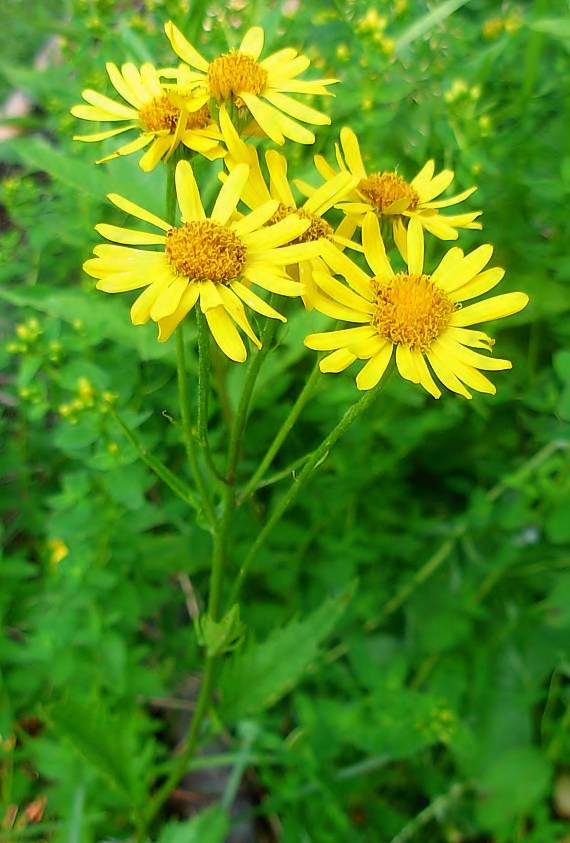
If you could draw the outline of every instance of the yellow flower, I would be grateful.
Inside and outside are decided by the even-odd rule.
[[[420,221],[412,218],[407,230],[407,271],[395,273],[386,255],[377,217],[371,213],[365,216],[362,227],[364,254],[374,275],[370,276],[341,253],[330,250],[322,255],[333,270],[343,275],[350,286],[346,286],[327,273],[315,274],[315,279],[334,303],[325,313],[333,318],[361,324],[357,327],[309,335],[304,343],[312,349],[331,352],[320,361],[322,372],[341,372],[359,358],[367,361],[356,377],[357,388],[367,391],[379,382],[395,350],[396,365],[401,377],[420,385],[437,399],[442,395],[426,362],[442,384],[453,391],[471,399],[468,388],[493,395],[497,389],[479,370],[501,370],[511,368],[511,361],[489,357],[471,349],[491,349],[495,341],[482,332],[468,327],[478,323],[505,317],[518,312],[526,306],[529,296],[520,292],[506,293],[462,307],[464,301],[483,295],[498,284],[505,272],[499,268],[484,269],[492,256],[492,245],[483,245],[466,255],[457,246],[449,250],[433,274],[424,274],[424,238]]]
[[[59,563],[68,556],[69,550],[64,541],[60,538],[52,538],[47,541],[47,545],[49,556],[49,564],[52,571],[56,570]]]
[[[269,176],[269,189],[262,172],[257,150],[242,140],[232,123],[223,105],[219,114],[221,132],[228,151],[224,162],[231,172],[240,164],[247,164],[250,169],[249,180],[243,191],[242,200],[246,206],[253,210],[273,200],[278,201],[278,209],[267,224],[274,224],[293,214],[309,223],[307,229],[298,237],[296,242],[303,243],[315,241],[324,238],[334,243],[340,248],[350,247],[360,250],[360,246],[349,241],[357,225],[351,218],[345,218],[335,230],[324,218],[325,214],[355,186],[357,180],[348,173],[341,173],[328,180],[318,189],[313,192],[311,198],[298,207],[289,182],[287,173],[288,167],[286,158],[275,150],[269,150],[264,154]],[[297,274],[304,288],[302,297],[306,307],[312,309],[322,294],[312,280],[313,269],[322,266],[319,258],[309,257],[298,262]]]
[[[300,295],[303,286],[287,277],[284,266],[320,254],[320,241],[289,245],[309,227],[310,221],[290,217],[268,228],[264,226],[277,210],[279,202],[272,200],[236,221],[234,212],[249,179],[249,167],[243,164],[235,168],[220,190],[209,218],[205,213],[190,162],[180,161],[176,169],[176,189],[182,220],[174,226],[121,196],[110,194],[109,199],[119,208],[158,229],[158,233],[130,229],[104,224],[95,226],[99,233],[114,243],[94,247],[95,256],[84,264],[85,272],[98,279],[97,288],[110,293],[146,288],[131,307],[132,324],[143,324],[152,319],[159,324],[159,340],[165,341],[198,301],[215,341],[226,355],[237,362],[244,362],[247,352],[236,325],[259,347],[259,342],[248,321],[243,304],[265,316],[286,321],[284,317],[249,288],[252,283],[270,292],[288,296]],[[134,247],[159,245],[158,251]]]
[[[454,175],[452,170],[445,170],[434,176],[435,169],[433,160],[428,161],[414,179],[409,183],[396,172],[377,172],[367,173],[363,163],[357,138],[352,130],[346,127],[341,130],[340,136],[342,151],[337,147],[337,158],[341,171],[346,170],[358,178],[357,189],[340,206],[347,215],[356,216],[360,225],[365,213],[373,211],[381,218],[385,218],[392,223],[395,240],[401,251],[406,248],[405,228],[410,219],[417,219],[425,230],[443,240],[458,239],[457,228],[482,229],[481,223],[475,221],[481,211],[446,216],[439,213],[439,209],[457,204],[472,194],[477,189],[473,187],[455,196],[445,199],[436,199],[452,182]],[[321,155],[316,155],[315,163],[322,177],[326,179],[332,178],[337,173]]]
[[[162,72],[150,64],[143,64],[139,71],[132,63],[123,64],[121,70],[114,64],[107,63],[106,68],[113,86],[127,103],[118,102],[91,89],[83,90],[82,95],[87,104],[75,105],[71,110],[72,115],[84,120],[121,123],[120,127],[87,135],[77,135],[73,139],[85,142],[99,142],[131,130],[139,132],[136,139],[120,147],[113,153],[96,162],[100,163],[150,147],[140,159],[140,166],[145,171],[151,171],[162,158],[168,158],[180,142],[189,149],[200,153],[210,159],[221,157],[224,153],[218,142],[220,138],[219,128],[211,118],[206,95],[202,92],[194,93],[183,68],[176,71],[176,83],[166,85],[161,83]]]
[[[331,95],[325,87],[339,81],[334,79],[323,79],[308,81],[295,78],[310,66],[310,60],[290,47],[272,54],[262,61],[258,61],[264,42],[264,30],[260,27],[252,27],[245,35],[238,49],[219,56],[208,63],[187,40],[172,22],[165,24],[165,31],[175,53],[195,70],[189,76],[209,98],[213,98],[220,104],[225,102],[234,104],[241,116],[250,114],[266,135],[279,144],[283,144],[285,138],[304,144],[314,144],[314,134],[296,121],[317,125],[327,125],[331,122],[328,116],[292,98],[289,94],[306,94]]]

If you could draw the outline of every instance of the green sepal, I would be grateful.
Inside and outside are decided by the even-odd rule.
[[[240,618],[240,609],[238,604],[234,604],[220,621],[215,621],[206,613],[200,615],[194,623],[199,644],[206,648],[207,657],[215,657],[233,651],[243,640],[245,628]]]

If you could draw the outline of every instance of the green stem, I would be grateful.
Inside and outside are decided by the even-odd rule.
[[[230,600],[230,606],[237,601],[242,586],[249,569],[257,554],[264,544],[268,536],[328,454],[331,449],[351,425],[373,402],[386,381],[386,376],[375,388],[371,390],[347,410],[341,420],[311,455],[296,479],[278,503],[261,530],[246,556],[235,581]]]
[[[239,504],[243,503],[259,487],[264,476],[297,420],[304,407],[313,394],[315,386],[321,374],[317,361],[309,377],[286,418],[274,438],[262,460],[255,472],[244,488],[239,499]]]
[[[135,448],[143,461],[176,495],[186,503],[198,511],[200,510],[200,503],[190,488],[173,473],[168,467],[146,450],[134,433],[116,411],[112,410],[111,414],[114,419],[121,428],[127,438]]]
[[[237,477],[237,470],[249,408],[254,387],[262,365],[270,349],[277,326],[275,320],[267,320],[261,335],[262,346],[252,359],[250,363],[238,406],[230,431],[226,476],[226,487],[222,507],[222,514],[214,536],[213,564],[210,585],[210,613],[213,620],[217,620],[221,610],[221,588],[226,552],[226,543],[236,502],[235,488]]]
[[[144,815],[144,834],[154,819],[171,792],[176,786],[188,769],[191,760],[197,746],[200,734],[200,727],[208,709],[213,688],[214,670],[214,658],[207,658],[206,660],[199,694],[184,748],[178,757],[175,765],[162,785],[154,794]]]
[[[182,422],[183,440],[195,483],[200,495],[205,514],[212,528],[215,529],[216,517],[199,465],[192,433],[190,402],[188,392],[188,383],[185,360],[183,326],[181,322],[176,331],[177,370],[179,399]]]
[[[201,448],[207,464],[211,472],[219,480],[225,483],[225,479],[217,469],[210,449],[208,433],[208,402],[210,383],[210,353],[209,332],[205,317],[200,307],[195,308],[197,324],[199,359],[198,396],[198,436]]]

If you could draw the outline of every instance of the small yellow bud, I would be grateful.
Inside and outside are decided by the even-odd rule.
[[[15,330],[18,337],[23,340],[26,340],[30,338],[30,333],[28,328],[25,324],[21,323],[17,325]]]
[[[336,51],[336,56],[341,60],[346,60],[349,55],[349,50],[346,44],[342,43],[337,46]]]
[[[106,390],[102,392],[102,397],[104,401],[110,404],[115,403],[117,399],[117,394],[111,391],[107,390]]]
[[[485,20],[483,27],[483,37],[488,40],[491,40],[499,36],[504,27],[503,19],[499,17],[493,17]]]
[[[73,411],[73,409],[70,404],[64,403],[58,406],[58,412],[62,417],[66,418],[70,416]]]
[[[116,454],[119,450],[119,446],[117,442],[113,441],[112,441],[107,444],[107,449],[110,454]]]
[[[49,553],[49,561],[50,569],[53,571],[57,570],[59,563],[69,554],[69,550],[67,546],[61,538],[48,539],[47,545]]]

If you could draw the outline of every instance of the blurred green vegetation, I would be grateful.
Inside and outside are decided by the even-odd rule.
[[[210,3],[200,46],[209,56],[228,48],[252,22],[265,26],[270,49],[293,45],[310,55],[317,73],[343,80],[327,105],[333,125],[318,132],[315,148],[286,147],[291,175],[312,179],[311,154],[331,150],[342,125],[353,126],[369,163],[412,177],[428,157],[455,169],[457,190],[480,185],[469,205],[484,208],[484,231],[462,234],[462,246],[491,241],[507,274],[504,288],[528,291],[532,302],[524,313],[493,328],[502,357],[513,359],[513,371],[497,375],[498,396],[477,396],[471,403],[449,393],[436,402],[413,385],[394,378],[367,417],[351,429],[274,533],[255,564],[242,613],[250,641],[263,642],[247,665],[230,662],[221,679],[223,725],[192,777],[169,802],[157,832],[160,843],[279,840],[285,843],[463,843],[561,843],[570,836],[570,493],[569,454],[570,386],[569,253],[570,7],[566,0],[498,3],[493,0],[277,1]],[[133,157],[96,169],[94,146],[72,144],[76,121],[68,113],[85,86],[108,91],[104,61],[171,62],[161,24],[170,17],[188,33],[194,7],[182,2],[81,0],[33,5],[6,0],[0,36],[0,97],[21,88],[33,102],[16,138],[0,144],[2,227],[0,235],[0,327],[3,553],[0,563],[0,839],[78,842],[129,838],[133,808],[143,803],[179,740],[201,658],[186,604],[190,579],[200,602],[208,587],[209,535],[144,465],[114,419],[115,410],[176,473],[186,473],[176,427],[178,415],[172,344],[158,345],[154,326],[131,327],[126,299],[98,294],[80,269],[97,238],[93,224],[114,217],[104,195],[112,189],[161,212],[165,173],[142,174]],[[294,307],[259,378],[240,473],[249,477],[315,363],[301,339],[324,319]],[[352,372],[322,380],[274,468],[284,468],[318,443],[357,396]],[[224,415],[234,408],[245,370],[216,357],[217,395],[209,408],[214,454],[224,453]],[[230,547],[235,569],[287,480],[264,487],[236,520]],[[245,816],[256,816],[257,827],[231,838],[224,812],[233,803],[233,830]],[[34,69],[33,59],[53,37],[58,48],[46,70]],[[189,826],[184,817],[219,800],[224,807],[205,811]],[[243,684],[232,700],[232,669]],[[445,247],[429,243],[434,264]],[[235,781],[246,769],[238,802]]]

